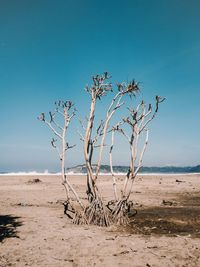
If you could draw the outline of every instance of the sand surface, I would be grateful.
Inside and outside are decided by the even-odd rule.
[[[0,267],[15,266],[74,266],[141,266],[146,267],[163,266],[200,266],[200,175],[190,175],[144,176],[137,177],[131,198],[134,202],[138,212],[133,223],[127,227],[115,227],[103,228],[84,225],[79,226],[73,225],[63,212],[62,202],[65,198],[65,193],[58,176],[0,176]],[[72,176],[70,179],[83,198],[85,197],[85,176]],[[112,199],[111,180],[110,176],[102,176],[100,184],[106,188],[104,197]],[[38,177],[42,181],[38,183],[27,182]],[[119,180],[124,179],[120,176]]]

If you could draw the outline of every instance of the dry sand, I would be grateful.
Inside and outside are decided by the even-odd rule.
[[[0,267],[15,266],[116,266],[141,266],[145,267],[162,266],[200,266],[200,175],[190,175],[144,176],[140,175],[136,181],[132,198],[138,210],[134,223],[128,227],[116,227],[102,228],[83,225],[79,226],[75,225],[64,215],[62,202],[65,197],[64,190],[60,182],[60,176],[0,176]],[[84,192],[85,176],[73,176],[69,177],[78,191],[85,197]],[[109,176],[101,176],[101,183],[106,189],[105,198],[112,198],[111,180]],[[43,182],[35,183],[28,183],[28,181],[38,177]]]

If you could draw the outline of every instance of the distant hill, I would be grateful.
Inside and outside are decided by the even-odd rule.
[[[143,167],[140,169],[140,173],[200,173],[200,165],[196,165],[198,166],[190,167],[177,167],[173,166],[157,167]],[[86,166],[84,165],[77,165],[77,166],[70,168],[67,169],[67,172],[78,173],[86,173]],[[126,173],[128,170],[128,166],[113,166],[113,169],[115,173]],[[108,165],[102,165],[101,168],[101,173],[110,173],[110,166]],[[94,166],[94,171],[96,167],[97,166]]]
[[[195,173],[200,173],[200,165],[196,165],[198,166],[192,167],[190,168],[190,172]]]
[[[192,173],[200,173],[200,165],[196,165],[198,166],[188,167],[176,167],[172,166],[158,167],[143,167],[141,168],[139,173],[160,173],[167,174]],[[39,175],[46,174],[44,175],[51,174],[57,174],[53,172],[51,173],[47,172],[49,171],[41,172],[34,171],[22,172],[4,172],[0,171],[0,175]],[[67,173],[72,174],[86,174],[87,170],[85,165],[79,165],[69,168],[66,169]],[[123,173],[121,174],[127,173],[129,167],[127,166],[113,166],[114,172],[117,173]],[[102,165],[101,168],[101,173],[106,173],[104,174],[110,173],[110,166],[108,165]],[[93,169],[95,172],[96,167],[94,164]]]

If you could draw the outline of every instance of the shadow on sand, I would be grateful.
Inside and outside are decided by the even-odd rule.
[[[199,194],[195,194],[188,196],[182,196],[177,199],[180,204],[176,206],[164,207],[165,206],[157,207],[151,207],[143,209],[138,210],[138,213],[133,221],[130,226],[127,227],[128,232],[132,234],[139,234],[150,235],[154,234],[159,235],[171,235],[175,236],[180,235],[188,235],[199,238],[200,236],[200,198]]]
[[[14,237],[18,238],[17,233],[17,232],[16,228],[22,225],[22,221],[21,223],[19,220],[20,217],[16,217],[11,215],[0,215],[0,242],[1,242],[6,238]]]

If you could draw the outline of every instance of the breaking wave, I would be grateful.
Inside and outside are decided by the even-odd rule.
[[[200,165],[193,167],[175,167],[171,166],[161,167],[142,167],[139,173],[139,174],[146,175],[171,175],[192,174],[199,174],[200,172]],[[43,171],[45,172],[32,171],[26,172],[0,172],[0,175],[6,176],[26,176],[30,175],[34,176],[38,175],[61,175],[61,172],[50,172],[47,170]],[[69,168],[66,169],[66,173],[69,175],[86,175],[87,171],[87,170],[85,165],[77,165],[77,166]],[[117,175],[125,175],[127,172],[129,168],[126,166],[113,166],[114,173]],[[110,175],[110,166],[106,165],[102,165],[100,174],[103,175]],[[96,165],[92,167],[95,174]]]

